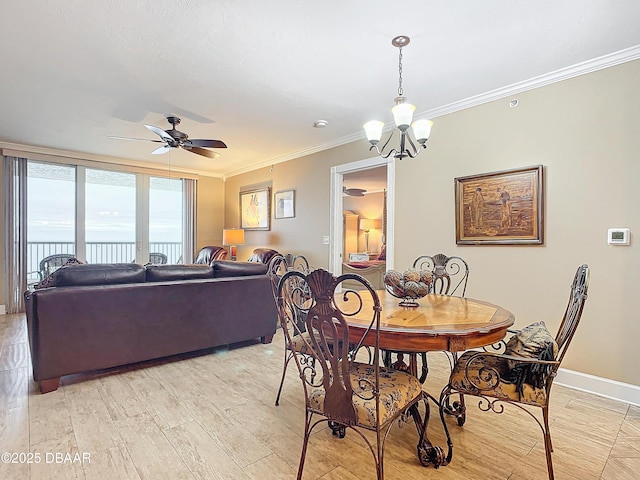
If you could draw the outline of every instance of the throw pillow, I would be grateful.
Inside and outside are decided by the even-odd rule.
[[[34,289],[47,288],[47,287],[56,286],[56,278],[55,273],[57,269],[41,281],[33,286]],[[75,258],[70,258],[59,268],[69,265],[82,264],[84,263]]]
[[[558,345],[542,321],[529,325],[510,338],[506,345],[505,354],[542,360],[555,360],[558,353]],[[550,365],[524,364],[510,360],[506,362],[510,370],[502,377],[506,382],[516,384],[518,390],[522,395],[523,384],[526,383],[536,388],[544,388],[548,375],[552,369]]]
[[[378,260],[386,260],[386,245],[382,245],[382,247],[380,253],[378,257]]]

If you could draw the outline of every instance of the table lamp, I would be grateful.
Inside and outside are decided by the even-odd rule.
[[[236,260],[237,256],[237,245],[242,245],[245,243],[244,230],[242,229],[223,229],[223,237],[222,244],[229,247],[231,260]]]
[[[364,231],[365,239],[365,252],[369,254],[369,248],[368,244],[369,240],[369,233],[371,229],[380,229],[382,225],[381,219],[374,219],[362,218],[359,222],[359,228]]]

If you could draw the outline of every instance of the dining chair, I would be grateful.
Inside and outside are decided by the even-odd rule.
[[[475,396],[481,399],[478,406],[481,410],[502,413],[504,409],[504,403],[516,406],[530,415],[538,424],[543,434],[549,480],[554,478],[552,455],[553,449],[549,425],[549,398],[554,379],[579,324],[587,297],[589,281],[589,268],[586,264],[578,267],[571,285],[568,303],[555,338],[547,330],[544,322],[537,322],[526,327],[519,331],[512,331],[508,341],[503,341],[492,347],[492,351],[467,351],[457,360],[448,382],[440,395],[440,417],[444,424],[449,403],[448,398],[455,393]],[[458,408],[458,415],[466,415],[466,407],[453,404]],[[542,422],[536,413],[533,407],[540,408],[542,412]]]
[[[286,335],[284,341],[284,362],[281,380],[279,386],[275,402],[275,405],[278,406],[285,379],[288,366],[293,357],[297,355],[308,357],[308,353],[305,347],[310,344],[310,340],[304,326],[305,312],[301,311],[294,311],[296,316],[293,320],[296,324],[296,331],[301,333],[292,335],[290,340]],[[277,304],[277,291],[280,280],[286,272],[294,270],[302,273],[305,275],[309,273],[310,269],[308,261],[304,256],[288,254],[284,255],[278,254],[272,257],[269,263],[267,273],[270,278],[274,300]],[[303,303],[310,298],[310,293],[305,282],[298,282],[300,288],[296,292],[299,301]],[[313,361],[310,357],[307,361]]]
[[[304,313],[306,332],[312,332],[305,346],[309,353],[307,357],[294,356],[302,383],[305,399],[305,422],[302,449],[297,478],[301,480],[311,435],[315,427],[326,421],[335,435],[343,437],[346,429],[355,431],[367,445],[374,459],[377,479],[384,479],[384,445],[391,427],[422,402],[428,411],[427,397],[416,377],[408,373],[380,366],[380,323],[381,305],[377,294],[368,281],[355,274],[344,274],[336,278],[326,270],[318,269],[306,275],[297,271],[287,271],[280,280],[278,287],[278,314],[285,335],[291,343],[294,336],[303,334],[298,329],[296,320]],[[365,319],[368,326],[361,338],[351,338],[347,318],[355,315]],[[361,282],[362,290],[342,289],[340,294],[344,301],[339,309],[333,297],[346,279]],[[428,414],[419,429],[419,455],[427,455],[420,451],[425,435]],[[372,355],[363,355],[360,347],[365,346],[365,339],[373,348]],[[301,284],[311,294],[308,299],[302,293]],[[375,433],[375,440],[364,434],[367,430]]]

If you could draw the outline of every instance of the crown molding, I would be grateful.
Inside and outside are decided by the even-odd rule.
[[[428,118],[432,119],[520,93],[593,72],[635,60],[640,59],[640,44],[609,54],[605,55],[542,75],[504,87],[417,114],[414,118]],[[223,175],[223,179],[305,156],[349,143],[359,140],[364,140],[364,135],[361,131],[349,135],[337,138],[329,142],[302,150],[294,152],[265,161],[227,172]],[[384,131],[390,130],[394,127],[393,123],[385,123]]]
[[[624,63],[640,59],[640,44],[626,49],[583,62],[504,87],[497,89],[437,108],[428,111],[415,117],[434,118],[445,115],[524,92],[583,75]]]
[[[163,164],[125,159],[74,151],[61,150],[45,147],[34,146],[0,141],[0,152],[28,156],[29,153],[39,157],[57,157],[88,162],[134,167],[143,170],[153,170],[163,172],[167,172],[167,165]],[[201,171],[171,167],[170,172],[195,176],[209,176],[222,178],[222,174],[202,173]]]

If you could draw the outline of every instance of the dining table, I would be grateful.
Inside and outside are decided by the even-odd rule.
[[[484,347],[497,343],[504,338],[509,328],[514,324],[515,315],[503,307],[481,300],[447,295],[429,294],[417,300],[417,305],[409,307],[399,305],[400,299],[385,290],[376,290],[381,307],[379,337],[379,349],[386,351],[400,352],[399,359],[390,367],[405,370],[418,377],[417,356],[428,351],[447,351],[455,354],[466,350]],[[375,346],[375,331],[366,332],[371,322],[371,317],[363,312],[370,312],[373,307],[373,296],[363,295],[361,313],[345,316],[349,327],[349,340],[358,343],[366,333],[362,344],[371,347]],[[451,458],[452,446],[448,430],[444,424],[449,450],[446,455],[441,447],[432,444],[426,434],[418,449],[418,455],[421,463],[425,466],[432,465],[436,468],[447,464]],[[335,294],[335,303],[338,308],[349,309],[349,296],[344,296],[344,292]],[[419,433],[423,423],[422,416],[417,407],[413,407],[410,411]],[[428,397],[439,407],[439,400],[427,393]],[[408,366],[401,358],[406,354],[409,358]],[[429,410],[425,414],[428,422]]]

